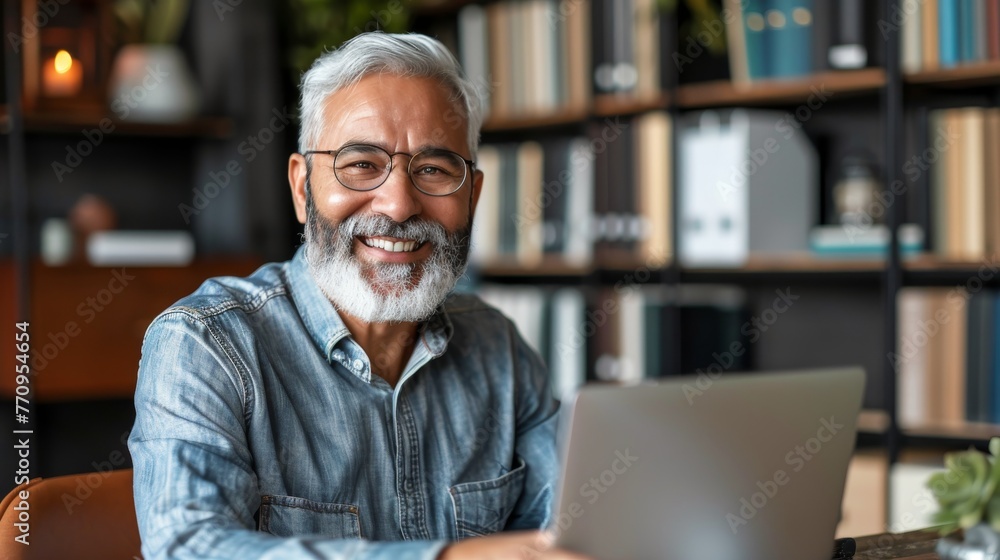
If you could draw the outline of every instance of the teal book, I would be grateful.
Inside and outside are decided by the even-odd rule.
[[[958,0],[959,22],[960,61],[965,62],[971,62],[976,60],[977,29],[976,14],[976,8],[977,0]]]
[[[771,76],[777,78],[791,78],[805,76],[812,72],[812,37],[814,22],[812,0],[771,0],[766,14],[768,25],[765,35],[766,49],[770,56]]]
[[[997,349],[1000,348],[1000,297],[994,292],[992,311],[992,332],[990,333],[989,345],[991,350],[989,366],[992,380],[992,408],[990,421],[993,423],[1000,423],[1000,356],[998,356]]]
[[[938,0],[939,50],[939,59],[941,67],[954,67],[960,62],[960,49],[958,33],[959,29],[959,0]]]
[[[765,37],[768,30],[765,15],[768,2],[764,0],[745,0],[743,13],[747,60],[750,78],[752,81],[767,78],[771,76],[768,53],[766,51]]]
[[[993,352],[994,330],[994,309],[997,304],[997,299],[994,293],[986,291],[972,295],[968,303],[968,312],[966,354],[966,419],[973,422],[990,422],[995,413],[993,405],[994,397]],[[947,372],[937,372],[945,377]]]

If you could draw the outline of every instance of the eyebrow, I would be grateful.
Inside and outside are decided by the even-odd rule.
[[[381,148],[387,152],[392,152],[385,143],[369,139],[355,137],[348,140],[341,145],[341,148],[348,145],[363,144],[375,146]],[[418,146],[413,150],[410,153],[414,154],[425,151],[432,150],[447,151],[462,154],[447,147],[435,144],[423,144]]]

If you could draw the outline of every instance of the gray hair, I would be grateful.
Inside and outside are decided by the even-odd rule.
[[[328,148],[313,145],[319,138],[324,125],[324,109],[327,98],[339,90],[355,84],[368,75],[384,73],[406,77],[426,77],[438,79],[452,94],[450,100],[460,107],[460,116],[466,120],[468,144],[474,159],[478,145],[480,128],[483,122],[484,104],[483,95],[472,81],[467,78],[453,55],[440,41],[421,34],[390,34],[376,31],[361,34],[345,42],[340,48],[322,54],[302,77],[301,86],[299,151]]]

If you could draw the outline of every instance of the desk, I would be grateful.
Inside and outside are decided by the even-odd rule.
[[[894,559],[917,560],[939,560],[939,556],[934,552],[938,536],[937,532],[919,531],[907,533],[873,535],[856,539],[857,549],[854,560],[887,560]]]

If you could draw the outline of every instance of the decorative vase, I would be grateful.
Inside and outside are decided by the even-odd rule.
[[[122,121],[169,123],[190,119],[198,113],[200,101],[198,87],[182,51],[174,44],[130,44],[121,49],[115,59],[109,84],[109,102],[112,112]]]
[[[946,538],[939,540],[936,550],[942,560],[1000,560],[1000,535],[985,523],[980,523],[966,530],[964,540],[960,541]]]

